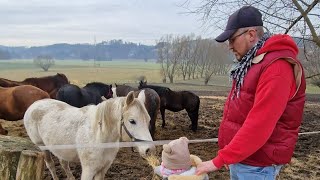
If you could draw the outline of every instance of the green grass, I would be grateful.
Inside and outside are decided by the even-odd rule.
[[[320,88],[318,86],[310,85],[308,83],[306,90],[307,93],[312,94],[320,94]]]

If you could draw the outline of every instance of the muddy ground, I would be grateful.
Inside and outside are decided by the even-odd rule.
[[[199,116],[199,129],[195,134],[189,129],[190,121],[185,111],[174,113],[167,111],[166,116],[167,123],[165,128],[161,128],[160,114],[156,124],[156,140],[170,140],[185,136],[191,139],[205,139],[217,137],[218,127],[222,116],[223,106],[225,101],[225,97],[216,97],[226,94],[222,93],[202,92],[198,95],[204,96],[201,100],[201,104]],[[320,134],[312,134],[308,135],[300,135],[298,141],[292,162],[283,168],[278,179],[320,179]],[[130,148],[122,148],[119,152],[111,167],[107,173],[106,179],[154,179],[152,167],[148,165],[147,161],[140,157],[138,153],[132,152]],[[309,95],[306,103],[303,123],[300,132],[320,131],[320,108],[319,97],[316,95]],[[217,143],[197,143],[189,145],[190,153],[198,156],[203,160],[208,160],[214,157],[218,149]],[[11,122],[0,120],[4,128],[9,129],[9,135],[27,137],[22,121]],[[210,179],[229,179],[228,170],[223,169],[209,174]],[[80,180],[81,170],[81,166],[72,162],[71,169],[76,178]],[[61,180],[66,178],[57,160],[56,162],[57,172]],[[49,171],[46,168],[44,180],[52,179]],[[160,158],[162,147],[157,145],[157,157]],[[209,97],[215,95],[215,97]]]

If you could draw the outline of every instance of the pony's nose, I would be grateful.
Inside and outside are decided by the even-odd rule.
[[[148,156],[154,155],[155,153],[155,147],[151,147],[147,149],[146,148],[146,153],[144,153]]]

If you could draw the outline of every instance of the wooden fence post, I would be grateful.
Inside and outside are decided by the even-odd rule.
[[[0,179],[11,180],[27,180],[31,179],[36,180],[42,180],[45,166],[44,165],[44,155],[30,140],[26,138],[6,136],[0,135]]]

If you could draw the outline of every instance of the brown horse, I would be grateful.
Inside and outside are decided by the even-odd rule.
[[[60,88],[61,87],[66,84],[69,84],[69,82],[67,78],[64,74],[58,73],[57,74],[52,76],[48,76],[36,78],[27,78],[24,80],[20,82],[18,81],[14,81],[2,78],[0,78],[0,86],[5,87],[11,87],[23,85],[32,85],[41,89],[49,94],[51,98],[55,99],[56,98],[56,94],[57,92]]]
[[[116,83],[116,88],[112,88],[113,90],[113,96],[116,97],[122,97],[127,95],[130,91],[134,91],[134,96],[139,99],[143,102],[146,108],[151,119],[150,120],[149,130],[152,137],[154,140],[155,128],[155,124],[159,110],[160,106],[160,98],[156,91],[152,90],[154,89],[147,88],[139,90],[136,88],[126,85],[117,85]]]
[[[154,90],[158,93],[161,102],[160,106],[160,110],[163,122],[162,123],[162,127],[166,126],[165,125],[165,109],[167,109],[171,111],[176,112],[180,111],[184,109],[186,110],[191,121],[191,128],[194,132],[197,130],[198,124],[198,118],[200,103],[200,98],[196,95],[193,93],[189,91],[172,91],[170,88],[166,87],[150,85],[147,85],[147,82],[140,81],[139,87],[137,88],[141,89],[146,88],[150,88]]]
[[[36,87],[29,85],[23,85],[19,86],[6,88],[0,87],[0,119],[4,119],[10,121],[14,121],[22,119],[27,108],[34,102],[38,100],[46,98],[50,98],[48,94],[42,90]]]

